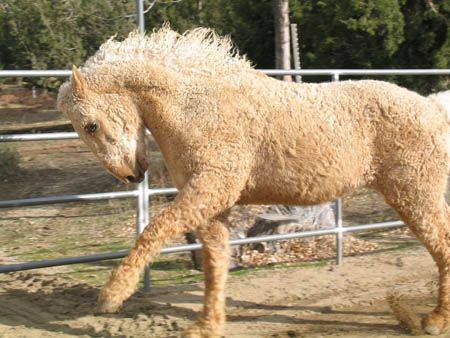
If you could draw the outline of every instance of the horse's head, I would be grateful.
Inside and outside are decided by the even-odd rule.
[[[106,169],[122,182],[141,182],[148,166],[147,161],[146,130],[138,109],[131,96],[123,92],[103,93],[90,88],[85,78],[74,65],[71,80],[60,87],[58,98],[58,108],[66,113],[80,137],[100,160]]]

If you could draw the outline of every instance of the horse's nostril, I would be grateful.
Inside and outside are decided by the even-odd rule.
[[[135,177],[130,175],[131,176],[126,176],[126,179],[130,182],[135,182]]]

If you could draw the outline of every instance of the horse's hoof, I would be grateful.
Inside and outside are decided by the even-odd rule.
[[[441,314],[434,312],[430,314],[424,319],[423,324],[423,328],[426,333],[432,335],[439,335],[443,333],[447,330],[447,321],[446,317]]]
[[[118,312],[121,307],[122,303],[115,302],[111,299],[103,299],[98,301],[95,311],[95,314],[101,314],[114,313]]]
[[[437,335],[441,334],[441,329],[436,326],[430,325],[428,325],[424,327],[424,331],[428,334],[431,335]]]
[[[216,327],[207,323],[201,319],[199,319],[192,325],[186,330],[184,332],[182,337],[185,338],[218,338],[223,337],[223,336],[219,327]]]

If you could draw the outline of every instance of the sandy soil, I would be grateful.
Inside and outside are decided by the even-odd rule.
[[[403,296],[405,305],[413,307],[415,312],[423,314],[433,309],[436,286],[436,270],[428,254],[421,248],[346,258],[344,266],[337,268],[331,263],[324,266],[293,267],[256,271],[244,276],[231,276],[227,287],[228,318],[226,337],[405,337],[410,336],[397,323],[385,299],[387,292],[393,288]],[[0,276],[0,337],[88,337],[92,336],[111,337],[179,337],[182,331],[195,317],[201,307],[202,283],[176,286],[155,287],[150,294],[138,293],[127,302],[121,313],[113,315],[93,316],[92,311],[99,288],[72,280],[63,274],[51,274],[38,274],[25,272]]]

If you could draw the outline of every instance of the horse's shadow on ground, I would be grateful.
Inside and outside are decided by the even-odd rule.
[[[42,288],[32,292],[22,288],[6,287],[7,291],[0,294],[0,304],[4,304],[0,310],[0,324],[11,326],[22,326],[75,335],[99,336],[103,337],[122,336],[119,334],[112,334],[107,329],[95,330],[89,327],[75,327],[64,322],[94,315],[95,301],[98,294],[99,288],[86,284],[69,285],[63,284],[49,288],[44,283]],[[366,323],[353,320],[349,317],[354,315],[373,316],[391,316],[390,312],[371,311],[369,307],[364,311],[356,311],[334,310],[328,307],[287,305],[270,305],[227,298],[227,307],[240,309],[238,315],[232,310],[227,318],[229,322],[258,322],[307,325],[317,325],[319,328],[332,326],[335,331],[360,332],[376,332],[380,330],[386,330],[397,332],[401,331],[400,326],[378,323]],[[138,292],[126,302],[122,310],[118,314],[98,315],[99,320],[134,318],[141,313],[150,316],[170,317],[179,319],[187,325],[187,321],[192,321],[196,318],[201,307],[202,299],[202,289],[199,284],[156,287],[149,293]],[[302,316],[301,311],[314,312],[318,314],[323,314],[323,318],[315,319]],[[295,310],[301,312],[294,316],[283,313],[283,310]],[[183,304],[195,304],[196,311],[182,305]],[[349,315],[341,320],[336,320],[336,315]]]

